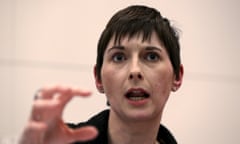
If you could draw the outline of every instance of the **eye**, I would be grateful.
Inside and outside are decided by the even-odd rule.
[[[149,61],[158,61],[160,58],[159,54],[155,52],[148,52],[145,57],[146,60]]]
[[[115,62],[121,62],[125,60],[126,60],[126,55],[125,57],[124,53],[118,53],[120,52],[116,53],[112,56],[112,60]]]

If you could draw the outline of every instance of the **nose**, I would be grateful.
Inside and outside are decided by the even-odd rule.
[[[142,73],[140,64],[138,60],[133,60],[129,70],[130,70],[129,75],[129,80],[142,80],[143,78],[143,74]]]
[[[143,79],[142,74],[139,72],[135,73],[130,73],[129,77],[130,81],[132,79],[139,79],[139,80]]]

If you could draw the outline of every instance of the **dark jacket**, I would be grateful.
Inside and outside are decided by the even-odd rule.
[[[108,144],[108,126],[109,110],[105,110],[100,113],[96,115],[90,119],[86,122],[77,124],[78,125],[73,124],[69,124],[68,123],[69,127],[73,128],[73,129],[82,127],[83,126],[90,125],[95,126],[98,130],[99,134],[96,139],[86,142],[76,142],[73,144]],[[177,144],[176,140],[175,139],[171,133],[169,132],[167,128],[166,128],[162,125],[160,125],[160,126],[157,138],[158,142],[159,142],[162,144]]]

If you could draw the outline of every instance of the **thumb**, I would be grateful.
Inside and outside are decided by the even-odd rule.
[[[77,129],[73,129],[71,132],[70,139],[71,139],[71,143],[73,142],[80,141],[82,142],[92,140],[97,137],[98,133],[97,129],[93,126],[85,126]]]

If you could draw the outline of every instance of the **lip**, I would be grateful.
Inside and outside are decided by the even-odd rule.
[[[130,88],[125,94],[126,99],[127,99],[129,104],[132,105],[137,106],[141,106],[147,103],[149,99],[150,96],[149,91],[148,93],[145,89],[141,88]],[[136,100],[135,98],[135,100],[130,98],[132,93],[136,93],[134,94],[138,95],[139,94],[141,98]],[[137,97],[139,96],[137,96],[135,96]]]
[[[144,93],[149,95],[149,94],[145,89],[141,88],[130,88],[130,90],[129,88],[125,94],[125,96],[129,93],[136,91]]]

